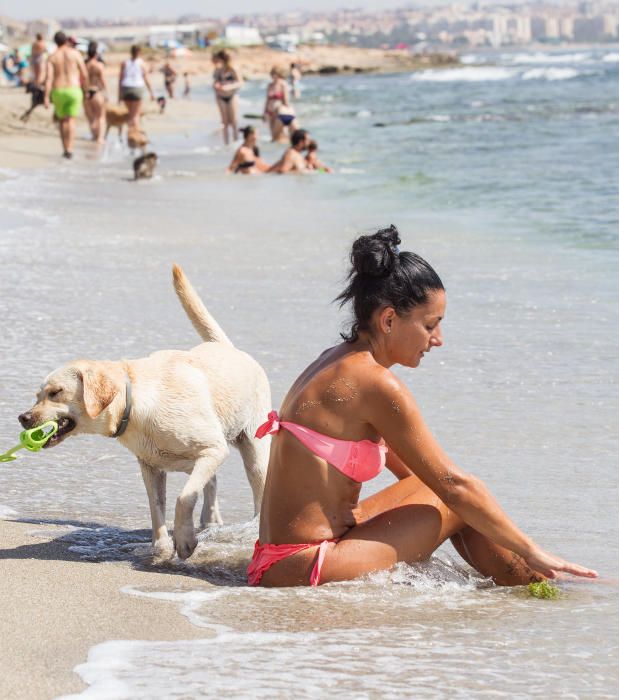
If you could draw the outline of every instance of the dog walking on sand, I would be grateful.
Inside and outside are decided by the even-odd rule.
[[[216,496],[216,473],[229,454],[231,445],[239,450],[253,494],[254,514],[260,511],[269,455],[269,443],[255,438],[255,433],[271,406],[269,382],[262,367],[247,354],[237,349],[207,310],[179,266],[174,266],[173,275],[176,293],[187,315],[204,342],[190,351],[162,350],[145,358],[118,361],[76,360],[53,371],[44,381],[33,407],[18,417],[23,427],[31,428],[50,420],[58,421],[59,430],[46,444],[47,448],[58,446],[68,435],[96,434],[119,441],[138,458],[151,510],[153,544],[158,554],[169,555],[172,549],[165,520],[166,474],[170,471],[182,471],[190,475],[176,502],[172,545],[180,558],[190,557],[197,545],[192,512],[201,493],[205,497],[199,525],[222,522]],[[87,472],[85,480],[94,478]]]

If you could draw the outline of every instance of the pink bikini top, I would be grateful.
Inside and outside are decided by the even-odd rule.
[[[337,439],[320,433],[298,424],[280,420],[277,411],[271,411],[268,415],[268,420],[257,429],[255,436],[261,438],[268,434],[276,434],[280,428],[284,428],[293,434],[302,444],[319,457],[326,461],[352,480],[359,482],[367,481],[377,476],[385,465],[387,448],[383,441],[375,443],[370,440],[352,441]]]

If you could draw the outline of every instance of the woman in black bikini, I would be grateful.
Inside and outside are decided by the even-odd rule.
[[[93,139],[98,143],[104,143],[105,139],[106,123],[107,86],[104,71],[104,65],[99,56],[97,42],[91,41],[88,46],[88,56],[85,62],[88,74],[88,89],[85,94],[84,108],[90,127]]]
[[[230,54],[226,51],[222,50],[215,53],[212,60],[215,67],[213,75],[213,85],[222,120],[224,144],[228,144],[230,139],[228,129],[232,130],[233,141],[238,138],[237,114],[238,92],[243,82],[231,64]]]
[[[244,139],[243,143],[237,150],[234,157],[227,170],[227,174],[257,174],[265,172],[269,169],[269,165],[261,158],[257,143],[258,131],[252,126],[248,126],[240,130]]]

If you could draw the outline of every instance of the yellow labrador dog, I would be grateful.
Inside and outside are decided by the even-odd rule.
[[[19,416],[20,423],[28,429],[49,420],[57,420],[60,428],[45,447],[54,447],[70,435],[85,433],[115,438],[136,456],[140,465],[150,505],[154,546],[161,554],[170,552],[170,542],[165,521],[166,471],[185,471],[189,477],[176,503],[173,537],[173,545],[179,557],[188,558],[197,545],[193,522],[193,511],[200,494],[205,495],[200,524],[221,523],[216,493],[216,472],[229,454],[230,444],[240,451],[253,493],[255,513],[260,509],[269,453],[268,441],[254,439],[255,432],[271,408],[269,383],[261,366],[247,354],[237,349],[209,313],[181,269],[175,265],[173,269],[174,287],[183,307],[196,330],[205,342],[189,351],[164,350],[140,359],[116,361],[76,360],[54,371],[45,379],[34,406]]]

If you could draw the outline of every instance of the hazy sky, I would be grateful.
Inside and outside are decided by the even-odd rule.
[[[221,0],[217,2],[206,0],[179,0],[173,3],[168,0],[101,0],[97,2],[82,0],[0,0],[0,13],[18,19],[30,19],[40,17],[79,17],[150,16],[173,17],[187,13],[197,13],[207,16],[229,16],[234,13],[245,14],[256,12],[274,12],[297,9],[312,10],[326,10],[340,7],[376,9],[399,7],[410,4],[410,0]],[[422,4],[438,4],[438,0],[425,0]]]

